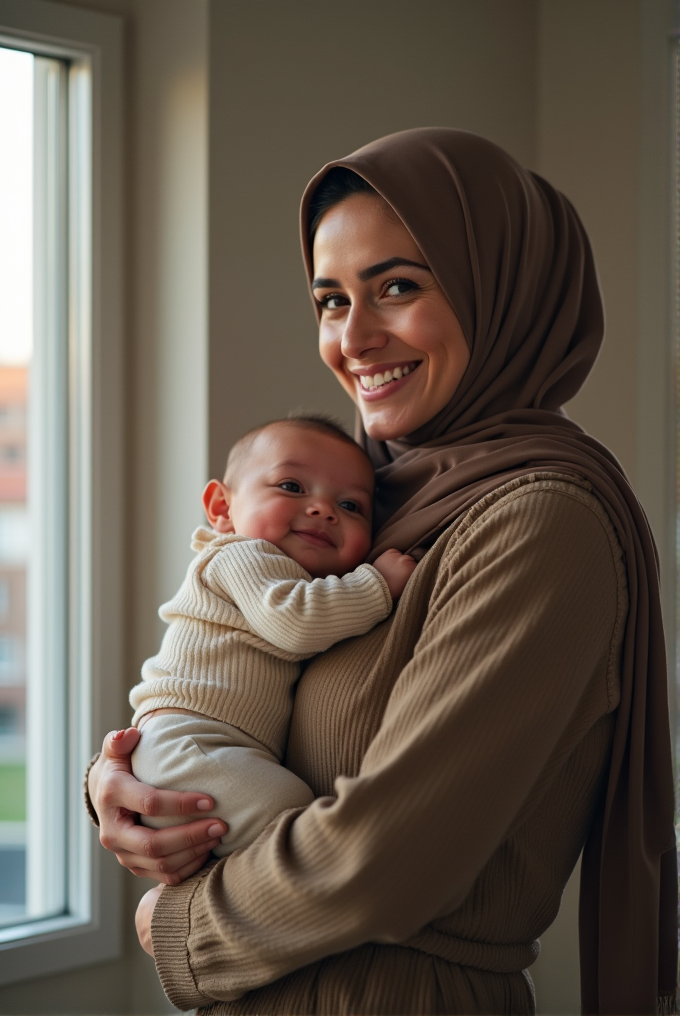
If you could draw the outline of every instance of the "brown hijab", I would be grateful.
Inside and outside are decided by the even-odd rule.
[[[489,491],[517,476],[543,469],[579,475],[589,481],[615,527],[625,555],[630,602],[623,654],[621,692],[607,790],[584,849],[580,921],[582,1002],[584,1013],[641,1014],[673,1010],[677,964],[677,876],[673,822],[674,802],[665,659],[656,552],[646,517],[614,455],[565,416],[561,406],[577,393],[595,362],[604,333],[603,309],[591,248],[580,220],[568,200],[538,176],[523,169],[501,149],[476,135],[450,129],[426,128],[390,135],[326,166],[309,184],[302,201],[302,244],[310,282],[313,274],[308,231],[309,200],[331,166],[345,166],[360,175],[390,204],[411,233],[459,319],[472,354],[468,368],[450,403],[423,427],[399,440],[380,443],[361,435],[377,470],[379,492],[375,555],[392,545],[404,551],[425,545]]]

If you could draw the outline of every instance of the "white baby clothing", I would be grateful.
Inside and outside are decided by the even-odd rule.
[[[225,854],[250,841],[282,808],[307,805],[312,798],[310,789],[293,774],[277,765],[283,757],[292,707],[294,687],[300,673],[300,662],[344,639],[362,635],[390,614],[392,601],[386,581],[374,567],[364,564],[344,576],[313,579],[302,567],[269,542],[200,528],[193,534],[192,549],[197,553],[176,596],[158,611],[168,626],[158,654],[143,664],[142,681],[131,690],[134,726],[147,713],[158,708],[183,708],[201,716],[160,714],[146,721],[132,759],[134,775],[153,786],[208,793],[217,800],[213,814],[223,817],[230,827],[220,852]],[[258,763],[251,767],[252,779],[243,779],[248,751]],[[260,826],[253,818],[253,807],[257,807],[258,786],[263,806]],[[154,827],[178,823],[172,820],[143,820]],[[240,807],[249,816],[245,825],[234,818]],[[282,807],[274,806],[278,794]],[[263,764],[262,751],[269,757]]]

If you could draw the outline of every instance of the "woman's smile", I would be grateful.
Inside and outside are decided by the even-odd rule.
[[[363,373],[352,372],[359,380],[359,394],[363,399],[374,401],[381,398],[388,397],[407,385],[415,371],[422,361],[410,361],[408,362],[379,364],[374,366],[363,368]]]
[[[404,437],[422,426],[450,402],[467,368],[471,353],[457,317],[413,238],[385,201],[374,195],[353,195],[328,211],[320,221],[314,240],[314,296],[320,308],[320,355],[359,407],[366,432],[377,441]]]

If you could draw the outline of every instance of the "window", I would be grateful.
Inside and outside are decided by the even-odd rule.
[[[120,327],[120,20],[38,0],[0,1],[0,785],[0,983],[112,957],[118,951],[118,873],[101,855],[81,801],[82,774],[93,749],[105,731],[120,667]]]

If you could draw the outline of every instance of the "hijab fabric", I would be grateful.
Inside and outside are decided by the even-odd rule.
[[[567,417],[561,407],[578,392],[595,362],[604,334],[603,307],[591,248],[582,224],[568,200],[540,177],[523,169],[500,148],[474,134],[445,128],[424,128],[390,135],[326,166],[309,184],[302,201],[302,244],[310,282],[314,271],[308,233],[308,203],[331,166],[345,166],[360,175],[385,199],[407,227],[459,319],[471,354],[468,368],[449,404],[417,431],[399,440],[378,442],[359,434],[377,470],[377,534],[372,557],[391,546],[406,551],[429,546],[436,536],[488,492],[515,477],[542,470],[584,477],[592,486],[617,531],[626,562],[630,606],[623,647],[621,690],[607,787],[584,850],[581,884],[580,922],[582,1008],[586,1014],[640,1014],[674,1011],[677,964],[677,872],[673,821],[674,803],[666,670],[656,550],[647,519],[614,455]]]

